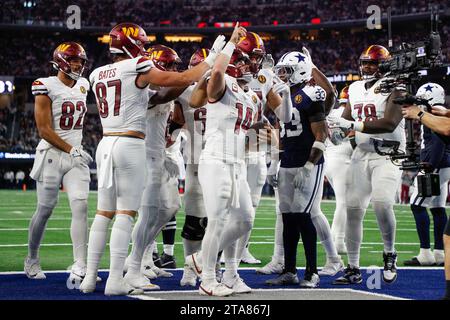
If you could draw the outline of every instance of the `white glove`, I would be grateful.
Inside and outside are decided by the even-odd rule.
[[[342,143],[346,136],[344,131],[341,128],[337,127],[333,127],[335,128],[330,128],[329,133],[329,138],[333,145],[339,145]]]
[[[164,166],[167,172],[168,172],[169,178],[178,178],[180,174],[180,170],[178,164],[178,160],[177,155],[170,151],[166,150],[165,155]]]
[[[335,127],[341,128],[345,130],[353,130],[360,131],[361,133],[363,126],[363,122],[360,122],[350,121],[341,117],[333,115],[329,115],[327,119],[329,124],[330,129],[333,128],[337,128]]]
[[[209,55],[205,58],[204,62],[208,64],[211,68],[213,66],[216,59],[218,55],[222,50],[226,44],[225,37],[224,35],[219,35],[215,40],[210,50],[210,51]]]
[[[306,55],[309,59],[312,65],[312,68],[316,68],[317,70],[317,68],[312,61],[312,59],[310,53],[306,47],[302,47],[302,53]]]
[[[279,161],[272,160],[267,172],[267,180],[268,184],[272,186],[273,188],[277,188],[278,186],[278,177]]]
[[[280,83],[278,83],[273,86],[272,89],[275,93],[282,95],[289,95],[290,93],[290,88],[286,83],[282,82]]]
[[[73,160],[75,164],[75,166],[80,165],[84,165],[88,166],[93,160],[92,158],[88,153],[83,150],[81,146],[76,146],[78,147],[72,147],[69,153]]]
[[[266,54],[264,57],[262,64],[262,68],[265,69],[272,69],[274,67],[275,63],[275,62],[271,54]]]
[[[303,167],[298,168],[293,180],[294,187],[300,190],[302,190],[303,186],[306,181],[310,176],[311,172],[314,167],[314,164],[308,161]]]

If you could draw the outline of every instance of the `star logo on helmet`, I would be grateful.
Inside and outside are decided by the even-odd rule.
[[[425,91],[430,91],[431,93],[433,88],[429,83],[429,85],[425,87]]]
[[[304,62],[305,60],[305,56],[303,56],[303,55],[299,53],[296,57],[298,60],[298,62]]]

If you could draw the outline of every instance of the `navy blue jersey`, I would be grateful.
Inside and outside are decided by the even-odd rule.
[[[422,143],[421,147],[420,156],[421,161],[430,163],[433,168],[445,168],[450,167],[450,145],[446,145],[444,141],[437,135],[428,128],[422,125]]]
[[[311,122],[325,121],[325,110],[324,103],[326,96],[324,89],[318,86],[307,85],[291,93],[291,97],[293,105],[293,112],[291,122],[282,124],[281,137],[281,144],[283,151],[281,155],[281,167],[288,168],[302,167],[308,161],[315,138],[311,129]],[[318,164],[323,163],[323,155]]]

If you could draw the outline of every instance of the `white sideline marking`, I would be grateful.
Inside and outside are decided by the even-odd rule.
[[[70,243],[50,243],[48,244],[41,244],[41,247],[64,246],[72,246],[72,244]],[[273,245],[273,241],[250,241],[249,244],[262,245]],[[27,244],[0,244],[0,248],[3,247],[26,247],[29,245]],[[365,245],[384,245],[384,243],[380,242],[363,242],[360,244]],[[419,245],[421,243],[396,243],[396,245],[415,246]],[[181,245],[184,243],[180,242],[175,242],[175,245]],[[318,245],[321,242],[317,242]],[[300,240],[299,244],[302,243]]]

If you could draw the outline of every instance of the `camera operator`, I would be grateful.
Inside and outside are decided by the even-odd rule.
[[[427,247],[429,251],[429,223],[428,216],[424,207],[428,202],[439,207],[431,209],[433,216],[435,227],[435,251],[438,244],[441,238],[440,231],[447,218],[444,207],[447,194],[447,187],[450,176],[450,143],[435,133],[450,136],[450,111],[443,106],[445,102],[445,96],[444,89],[439,85],[432,83],[427,83],[418,90],[417,95],[428,100],[431,107],[431,113],[423,110],[418,106],[415,105],[403,107],[402,112],[405,119],[418,120],[422,123],[423,140],[421,154],[421,160],[429,162],[439,172],[441,188],[441,195],[436,197],[428,198],[424,198],[419,202],[414,201],[416,197],[412,196],[412,202],[411,207],[413,211],[421,244],[421,250],[418,256],[412,259],[411,262],[415,259],[419,262],[428,256],[430,256],[430,252],[424,251],[422,249]],[[443,240],[446,254],[445,260],[446,295],[443,299],[450,299],[450,224],[448,220],[444,232]],[[426,231],[428,238],[428,244],[423,244],[423,237]],[[434,257],[437,265],[439,262],[435,253]],[[437,212],[436,218],[433,209]],[[418,204],[421,206],[413,207]],[[417,215],[416,212],[422,212]]]
[[[420,243],[420,254],[404,263],[408,266],[421,266],[444,265],[444,256],[443,233],[447,220],[445,206],[448,190],[448,182],[450,178],[450,145],[447,146],[444,141],[430,129],[421,125],[421,132],[422,140],[420,154],[420,161],[428,163],[435,174],[439,174],[440,186],[440,196],[424,197],[419,196],[417,176],[414,181],[414,192],[410,200],[411,207],[415,220]],[[420,87],[417,92],[416,97],[427,100],[430,106],[443,108],[442,106],[445,102],[445,94],[444,90],[440,85],[433,83],[426,83]],[[429,231],[430,227],[430,220],[428,215],[427,208],[430,208],[433,217],[434,227],[434,252],[431,252]]]

